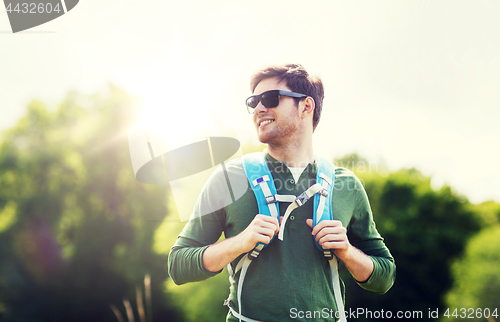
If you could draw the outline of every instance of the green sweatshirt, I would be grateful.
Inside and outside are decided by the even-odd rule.
[[[275,238],[250,265],[242,288],[242,315],[258,320],[265,321],[302,320],[293,312],[302,311],[336,310],[330,270],[328,262],[317,248],[305,219],[313,217],[313,198],[306,203],[293,211],[286,224],[283,242]],[[247,191],[232,204],[221,191],[227,191],[227,181],[223,170],[218,168],[207,182],[201,193],[195,206],[193,214],[171,250],[168,260],[170,278],[177,284],[203,280],[219,273],[208,272],[203,266],[202,255],[206,248],[217,241],[223,232],[226,238],[234,237],[247,227],[258,212],[258,207],[253,191],[247,183]],[[349,242],[369,256],[374,262],[374,271],[368,280],[359,284],[362,288],[379,293],[386,293],[393,284],[395,277],[395,264],[393,258],[376,228],[367,196],[359,179],[349,170],[342,168],[336,168],[332,200],[333,219],[340,220],[347,231]],[[266,154],[268,165],[274,179],[278,195],[298,195],[316,182],[316,163],[309,164],[296,183],[286,165]],[[232,181],[248,182],[240,160],[235,160],[224,165]],[[236,293],[240,273],[236,273],[235,279],[230,288],[229,299],[233,308],[238,312]],[[280,215],[284,214],[289,203],[279,203]],[[229,313],[226,321],[239,321]],[[231,263],[233,270],[242,256]],[[230,205],[221,208],[225,203]]]

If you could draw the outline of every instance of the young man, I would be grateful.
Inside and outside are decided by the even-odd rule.
[[[228,263],[234,271],[241,257],[253,250],[257,243],[269,244],[251,264],[246,274],[240,303],[237,294],[239,278],[242,273],[236,273],[230,289],[228,321],[238,321],[237,316],[243,320],[275,321],[308,319],[296,312],[324,312],[328,309],[337,310],[328,259],[316,248],[314,237],[323,248],[333,249],[336,256],[346,267],[362,288],[384,294],[393,284],[395,277],[395,267],[394,260],[375,227],[367,196],[359,180],[348,170],[336,167],[334,187],[331,198],[334,220],[323,220],[313,228],[313,201],[308,202],[294,210],[283,228],[286,238],[282,241],[273,238],[281,228],[277,219],[259,213],[258,206],[253,190],[249,188],[242,197],[222,209],[218,205],[223,202],[220,192],[226,183],[223,171],[216,171],[206,184],[194,209],[193,215],[171,250],[169,257],[169,273],[176,284],[202,280],[220,273]],[[293,64],[265,68],[254,75],[251,81],[252,96],[247,99],[247,106],[253,114],[253,120],[259,140],[268,145],[265,158],[275,183],[278,194],[298,196],[316,180],[317,165],[312,145],[312,135],[320,119],[323,97],[323,85],[319,79],[310,77],[302,66]],[[240,180],[247,181],[241,160],[226,164],[227,171]],[[282,201],[279,206],[281,216],[285,213],[288,204]],[[322,314],[314,320],[332,320]],[[223,231],[226,239],[217,242]],[[210,213],[202,216],[196,214]]]

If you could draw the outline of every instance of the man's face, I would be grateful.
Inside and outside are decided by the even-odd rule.
[[[278,106],[273,108],[265,108],[260,101],[256,107],[253,116],[253,120],[256,127],[258,138],[262,143],[271,144],[282,144],[294,138],[294,135],[298,135],[298,131],[301,119],[299,115],[298,109],[293,98],[284,96],[280,96],[280,101]],[[263,79],[256,87],[253,94],[257,95],[270,90],[281,90],[292,91],[283,80],[281,83],[277,77]]]

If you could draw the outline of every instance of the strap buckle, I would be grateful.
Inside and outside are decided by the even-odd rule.
[[[332,260],[334,256],[333,250],[331,249],[323,249],[323,253],[325,258],[328,260]]]
[[[306,191],[305,191],[298,196],[297,197],[294,202],[296,203],[298,207],[299,207],[306,203],[310,198],[306,193]]]
[[[253,250],[252,251],[248,253],[248,258],[251,260],[255,259],[260,255],[260,251],[255,249]]]
[[[256,258],[260,255],[261,250],[264,248],[265,244],[260,242],[259,242],[253,250],[248,253],[248,257],[251,261],[252,260]]]
[[[272,203],[276,203],[277,201],[276,195],[274,195],[276,194],[265,197],[266,202],[268,205]]]

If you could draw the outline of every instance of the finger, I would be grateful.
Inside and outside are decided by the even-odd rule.
[[[342,242],[347,240],[347,236],[345,234],[341,233],[330,233],[320,236],[316,235],[316,241],[317,239],[318,243],[331,242]]]
[[[264,223],[264,222],[273,224],[274,225],[279,226],[279,223],[277,219],[269,216],[265,215],[258,214],[253,220],[253,222],[257,222]]]
[[[274,223],[263,221],[255,221],[251,226],[253,231],[263,234],[272,236],[275,234],[276,230],[279,230],[278,226]]]
[[[262,215],[257,215],[251,223],[250,227],[252,227],[258,230],[254,230],[260,232],[264,232],[265,235],[268,235],[272,237],[279,232],[279,227],[278,220],[274,218],[268,216]],[[265,229],[267,230],[262,231],[261,228]]]
[[[312,231],[312,235],[316,235],[320,232],[319,231],[326,227],[339,227],[337,226],[343,227],[342,224],[342,222],[338,220],[324,220],[320,222],[315,226],[314,226]]]
[[[321,244],[320,242],[320,244],[323,248],[327,249],[344,250],[348,248],[348,243],[346,242],[336,242],[330,241],[332,242],[325,242]]]
[[[275,233],[275,235],[279,234],[280,227],[279,227],[283,221],[284,216],[280,216],[279,224],[276,228]]]
[[[258,213],[254,219],[254,220],[258,219],[263,221],[272,223],[276,225],[279,225],[278,219],[270,216],[259,214]]]
[[[253,232],[253,237],[255,242],[261,242],[265,244],[267,244],[271,241],[275,234],[274,230],[268,228],[260,227],[256,227],[256,228]]]
[[[279,232],[279,225],[280,225],[277,219],[266,215],[258,214],[254,219],[255,222],[260,225],[265,225],[264,223],[267,223],[273,225],[271,228],[274,230],[274,234],[278,234]],[[283,217],[284,216],[281,216],[281,220]],[[268,228],[269,226],[266,225]]]
[[[322,238],[329,236],[330,236],[329,239],[336,240],[342,240],[346,238],[346,229],[343,227],[335,226],[337,227],[332,227],[328,226],[323,228],[315,235],[315,239],[318,241]]]
[[[256,226],[254,230],[254,231],[264,235],[272,237],[275,233],[275,229],[273,225],[267,225],[265,226]]]
[[[260,242],[266,244],[268,244],[271,240],[272,238],[269,236],[255,231],[252,239],[252,243],[254,246],[258,243]]]

